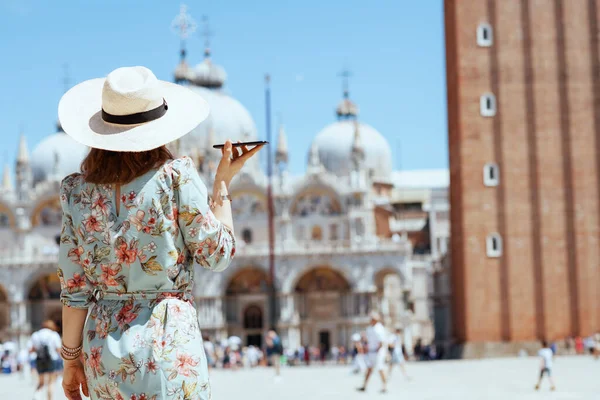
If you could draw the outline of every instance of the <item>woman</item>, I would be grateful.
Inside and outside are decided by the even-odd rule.
[[[203,98],[183,87],[157,80],[150,70],[142,66],[116,69],[104,79],[95,79],[78,85],[65,94],[59,105],[59,117],[65,131],[76,140],[90,147],[91,151],[82,164],[82,172],[66,177],[60,186],[63,217],[58,274],[61,280],[63,309],[63,340],[61,354],[65,362],[63,386],[68,399],[81,399],[80,390],[93,399],[129,400],[208,399],[210,395],[206,357],[192,297],[194,278],[194,261],[210,270],[221,271],[227,268],[236,250],[228,185],[244,164],[259,148],[234,150],[229,140],[224,147],[210,198],[189,157],[174,160],[165,146],[195,128],[208,114],[208,107]]]

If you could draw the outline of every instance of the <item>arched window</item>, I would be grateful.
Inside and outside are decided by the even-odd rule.
[[[495,95],[491,93],[486,93],[481,95],[480,100],[480,114],[485,117],[492,117],[496,115],[497,108]]]
[[[336,224],[331,224],[329,228],[329,234],[330,240],[335,241],[339,239],[338,230],[338,225]]]
[[[263,329],[263,314],[261,308],[255,305],[250,305],[252,306],[248,306],[244,312],[244,329]]]
[[[482,47],[488,47],[492,46],[493,42],[493,30],[490,24],[486,23],[480,23],[477,29],[477,44]]]
[[[252,230],[248,228],[246,228],[242,230],[242,240],[247,244],[248,244],[252,243],[253,238],[252,234]]]
[[[483,177],[484,185],[490,187],[494,187],[499,185],[500,174],[498,165],[494,163],[488,163],[484,165],[483,173]]]
[[[323,234],[322,229],[320,226],[316,225],[312,227],[311,234],[311,239],[315,241],[321,241],[323,238]]]

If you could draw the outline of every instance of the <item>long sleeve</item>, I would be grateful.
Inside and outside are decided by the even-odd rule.
[[[58,275],[61,283],[61,302],[68,307],[79,308],[88,308],[90,304],[89,300],[92,290],[92,286],[86,276],[81,263],[82,257],[84,250],[80,243],[76,233],[69,207],[69,192],[68,188],[72,185],[73,176],[68,176],[61,185],[60,199],[63,212],[62,227],[60,238]]]
[[[173,187],[175,191],[178,209],[178,223],[186,246],[193,256],[195,261],[204,268],[217,272],[225,270],[230,264],[235,252],[235,237],[231,230],[219,221],[213,214],[208,205],[208,194],[207,189],[193,165],[191,159],[184,157],[173,162],[172,169]]]

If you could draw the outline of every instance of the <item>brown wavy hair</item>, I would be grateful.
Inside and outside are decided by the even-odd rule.
[[[171,152],[164,146],[152,150],[141,152],[119,152],[92,148],[87,156],[81,164],[81,170],[86,182],[100,184],[126,184],[138,177],[174,158]]]

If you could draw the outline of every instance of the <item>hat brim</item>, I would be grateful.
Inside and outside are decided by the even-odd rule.
[[[209,116],[209,105],[200,95],[180,85],[163,81],[158,81],[159,88],[168,105],[168,110],[163,116],[155,120],[141,124],[131,125],[121,125],[104,122],[101,115],[102,107],[102,90],[106,78],[99,78],[83,82],[75,86],[63,95],[58,107],[59,120],[64,131],[76,141],[93,148],[125,152],[138,152],[150,150],[160,147],[178,139],[190,132]]]

